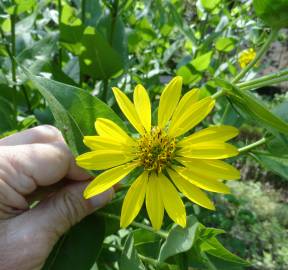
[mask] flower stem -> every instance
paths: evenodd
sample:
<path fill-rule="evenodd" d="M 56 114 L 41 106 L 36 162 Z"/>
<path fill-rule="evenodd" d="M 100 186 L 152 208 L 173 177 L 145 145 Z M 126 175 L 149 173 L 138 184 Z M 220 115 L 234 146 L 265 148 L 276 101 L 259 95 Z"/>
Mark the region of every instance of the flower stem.
<path fill-rule="evenodd" d="M 252 84 L 248 86 L 243 87 L 239 88 L 244 91 L 246 91 L 256 89 L 263 87 L 268 86 L 275 84 L 282 83 L 280 82 L 288 81 L 288 75 L 287 77 L 283 77 L 269 80 L 257 83 L 258 84 Z"/>
<path fill-rule="evenodd" d="M 273 73 L 256 79 L 245 82 L 244 82 L 237 84 L 237 88 L 238 87 L 242 90 L 249 90 L 265 86 L 274 84 L 288 80 L 288 69 L 285 69 L 278 72 Z"/>
<path fill-rule="evenodd" d="M 154 233 L 160 236 L 161 238 L 166 239 L 168 237 L 168 233 L 164 231 L 160 230 L 159 231 L 155 231 L 152 227 L 146 225 L 138 222 L 132 222 L 131 225 L 135 227 L 143 229 Z M 120 220 L 120 216 L 118 216 L 114 214 L 103 212 L 99 212 L 96 214 L 98 214 L 105 217 L 116 220 Z"/>
<path fill-rule="evenodd" d="M 264 137 L 259 140 L 255 142 L 243 147 L 238 149 L 239 153 L 241 154 L 245 152 L 250 151 L 250 150 L 255 148 L 266 143 L 267 142 L 267 138 Z"/>
<path fill-rule="evenodd" d="M 241 72 L 233 79 L 232 83 L 236 83 L 243 78 L 250 69 L 254 67 L 254 66 L 262 57 L 267 51 L 269 48 L 271 44 L 276 38 L 278 34 L 279 30 L 278 28 L 272 28 L 270 34 L 268 38 L 259 51 L 256 56 Z"/>
<path fill-rule="evenodd" d="M 62 17 L 62 4 L 61 0 L 58 0 L 58 22 L 59 28 L 61 23 Z M 58 54 L 60 69 L 61 69 L 62 65 L 62 49 L 60 43 L 59 45 L 59 49 Z"/>
<path fill-rule="evenodd" d="M 13 103 L 15 111 L 16 116 L 17 114 L 17 106 L 16 99 L 17 87 L 16 68 L 16 63 L 15 59 L 16 55 L 16 36 L 15 31 L 16 25 L 16 21 L 17 7 L 15 7 L 13 12 L 14 13 L 10 15 L 11 25 L 11 58 L 12 72 L 13 90 Z M 15 1 L 12 1 L 12 4 L 15 5 Z"/>
<path fill-rule="evenodd" d="M 218 91 L 212 95 L 211 94 L 211 98 L 216 99 L 221 96 L 224 95 L 225 92 L 224 89 L 222 89 Z"/>
<path fill-rule="evenodd" d="M 144 262 L 154 266 L 158 266 L 160 263 L 160 262 L 152 258 L 147 257 L 138 253 L 139 254 L 137 254 L 140 259 Z M 123 252 L 124 248 L 116 245 L 114 244 L 108 244 L 104 243 L 103 246 L 109 248 L 111 247 L 116 249 L 117 250 L 121 252 Z M 167 266 L 170 264 L 162 263 L 162 265 L 167 265 Z"/>

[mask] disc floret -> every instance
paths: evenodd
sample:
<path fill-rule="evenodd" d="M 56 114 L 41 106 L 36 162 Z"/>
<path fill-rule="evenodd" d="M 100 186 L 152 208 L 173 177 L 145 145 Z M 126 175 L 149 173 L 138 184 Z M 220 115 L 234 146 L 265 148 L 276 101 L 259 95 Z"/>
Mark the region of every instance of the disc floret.
<path fill-rule="evenodd" d="M 153 127 L 150 133 L 146 132 L 139 138 L 138 143 L 138 150 L 137 154 L 140 162 L 146 171 L 154 171 L 159 174 L 164 168 L 172 162 L 176 145 L 175 138 L 170 138 L 164 130 L 158 127 Z"/>

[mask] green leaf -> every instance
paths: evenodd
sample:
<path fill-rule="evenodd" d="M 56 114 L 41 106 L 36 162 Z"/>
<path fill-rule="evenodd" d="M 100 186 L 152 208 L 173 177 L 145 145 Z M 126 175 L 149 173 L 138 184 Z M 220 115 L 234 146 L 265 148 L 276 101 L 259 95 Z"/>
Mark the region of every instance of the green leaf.
<path fill-rule="evenodd" d="M 197 231 L 199 224 L 197 220 L 194 216 L 189 216 L 187 219 L 187 225 L 184 229 L 177 225 L 174 225 L 170 231 L 168 236 L 166 240 L 161 247 L 159 257 L 159 261 L 162 262 L 166 260 L 168 258 L 172 256 L 189 250 L 193 245 L 195 239 L 195 235 Z"/>
<path fill-rule="evenodd" d="M 95 135 L 94 124 L 95 120 L 100 117 L 109 119 L 115 122 L 119 125 L 123 127 L 123 124 L 119 117 L 114 113 L 112 109 L 103 102 L 97 98 L 90 95 L 90 93 L 79 88 L 44 78 L 36 76 L 26 72 L 26 74 L 48 103 L 56 122 L 57 127 L 61 130 L 69 145 L 72 151 L 75 155 L 80 152 L 80 153 L 86 150 L 82 142 L 83 138 L 83 135 Z"/>
<path fill-rule="evenodd" d="M 1 118 L 0 125 L 0 133 L 3 133 L 11 130 L 16 128 L 17 124 L 17 123 L 13 106 L 9 101 L 2 97 L 0 97 L 0 120 Z"/>
<path fill-rule="evenodd" d="M 17 13 L 18 15 L 24 12 L 28 11 L 32 9 L 36 6 L 36 0 L 15 0 L 15 2 L 17 6 Z"/>
<path fill-rule="evenodd" d="M 288 27 L 288 1 L 286 0 L 253 0 L 254 9 L 256 13 L 264 22 L 270 26 L 275 27 Z"/>
<path fill-rule="evenodd" d="M 233 88 L 234 93 L 229 92 L 229 97 L 233 104 L 236 105 L 240 112 L 244 114 L 248 119 L 251 118 L 258 123 L 260 123 L 267 129 L 275 132 L 275 130 L 288 135 L 288 123 L 285 122 L 280 118 L 271 112 L 258 100 L 251 94 L 247 92 L 241 91 L 235 88 Z"/>
<path fill-rule="evenodd" d="M 235 255 L 229 251 L 214 237 L 213 237 L 204 241 L 201 245 L 201 249 L 211 255 L 226 261 L 232 262 L 236 264 L 244 265 L 245 266 L 249 266 L 250 264 L 244 260 L 239 257 Z"/>
<path fill-rule="evenodd" d="M 103 218 L 95 215 L 90 215 L 84 219 L 76 225 L 60 239 L 49 256 L 42 270 L 68 270 L 90 269 L 94 264 L 101 250 L 101 248 L 104 238 L 105 224 Z"/>
<path fill-rule="evenodd" d="M 194 68 L 198 71 L 201 72 L 205 71 L 209 67 L 212 55 L 212 51 L 209 52 L 196 57 L 191 63 Z"/>
<path fill-rule="evenodd" d="M 201 3 L 203 7 L 209 11 L 213 10 L 214 9 L 218 6 L 221 1 L 222 0 L 201 0 Z"/>
<path fill-rule="evenodd" d="M 93 28 L 91 27 L 87 27 L 84 32 L 82 40 L 82 46 L 83 44 L 82 52 L 80 58 L 81 71 L 89 75 L 95 79 L 100 79 L 102 80 L 107 79 L 114 75 L 123 68 L 123 62 L 120 55 L 116 52 L 104 38 L 104 37 Z"/>
<path fill-rule="evenodd" d="M 253 152 L 253 156 L 265 167 L 269 170 L 281 176 L 287 180 L 288 180 L 288 155 L 286 151 L 286 155 L 280 156 L 276 156 L 272 154 L 265 152 Z"/>
<path fill-rule="evenodd" d="M 182 76 L 183 80 L 183 84 L 187 85 L 190 84 L 194 84 L 198 82 L 202 79 L 202 74 L 195 70 L 195 68 L 190 64 L 186 64 L 188 65 L 184 65 L 177 69 L 176 74 L 180 76 Z"/>
<path fill-rule="evenodd" d="M 120 261 L 120 265 L 119 270 L 126 270 L 130 269 L 137 270 L 143 270 L 147 269 L 145 267 L 139 258 L 136 250 L 134 247 L 134 243 L 133 236 L 134 235 L 130 234 L 127 239 L 125 243 L 123 251 L 121 257 Z"/>
<path fill-rule="evenodd" d="M 215 48 L 219 51 L 224 52 L 229 52 L 233 50 L 235 46 L 235 40 L 231 38 L 223 37 L 221 37 L 217 39 L 215 44 Z"/>
<path fill-rule="evenodd" d="M 121 18 L 122 17 L 117 16 L 115 19 L 110 13 L 109 15 L 102 17 L 98 24 L 97 25 L 96 29 L 102 34 L 112 47 L 121 57 L 123 63 L 128 63 L 128 43 L 126 34 L 125 30 L 125 26 Z"/>

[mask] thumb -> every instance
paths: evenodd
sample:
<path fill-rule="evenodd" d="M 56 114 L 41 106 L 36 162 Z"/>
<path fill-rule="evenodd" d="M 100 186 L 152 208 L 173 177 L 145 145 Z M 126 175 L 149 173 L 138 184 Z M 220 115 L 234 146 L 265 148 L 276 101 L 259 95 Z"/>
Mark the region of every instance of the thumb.
<path fill-rule="evenodd" d="M 63 188 L 59 191 L 40 203 L 38 206 L 30 210 L 30 214 L 31 220 L 37 220 L 38 229 L 51 233 L 55 236 L 56 240 L 74 225 L 94 211 L 102 207 L 110 201 L 114 194 L 114 190 L 110 189 L 99 195 L 87 200 L 83 198 L 83 192 L 88 183 L 80 183 L 72 184 Z"/>

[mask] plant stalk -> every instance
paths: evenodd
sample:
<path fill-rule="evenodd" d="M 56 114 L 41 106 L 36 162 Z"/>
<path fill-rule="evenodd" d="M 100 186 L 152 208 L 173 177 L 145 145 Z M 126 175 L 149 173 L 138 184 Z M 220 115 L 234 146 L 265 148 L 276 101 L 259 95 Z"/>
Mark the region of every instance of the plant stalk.
<path fill-rule="evenodd" d="M 143 229 L 147 231 L 149 231 L 158 235 L 162 238 L 165 239 L 168 237 L 168 233 L 164 231 L 160 230 L 159 231 L 155 231 L 152 227 L 146 225 L 138 222 L 132 222 L 131 225 L 135 227 Z M 105 217 L 116 220 L 120 220 L 120 217 L 116 215 L 109 213 L 103 212 L 99 212 L 96 214 L 98 214 Z"/>
<path fill-rule="evenodd" d="M 282 83 L 280 82 L 288 81 L 288 75 L 287 77 L 283 77 L 269 80 L 257 83 L 258 84 L 252 84 L 248 86 L 242 87 L 239 88 L 244 91 L 251 90 L 263 87 L 268 86 L 275 84 Z"/>
<path fill-rule="evenodd" d="M 62 17 L 62 1 L 60 0 L 58 0 L 58 22 L 59 28 L 61 23 Z M 62 67 L 62 49 L 60 43 L 59 45 L 59 49 L 58 54 L 59 60 L 60 70 Z"/>
<path fill-rule="evenodd" d="M 267 138 L 264 137 L 259 140 L 255 142 L 243 147 L 238 149 L 239 153 L 242 154 L 248 151 L 250 151 L 255 148 L 266 143 L 267 142 Z"/>
<path fill-rule="evenodd" d="M 262 57 L 268 50 L 271 44 L 276 38 L 278 34 L 279 30 L 278 28 L 272 28 L 270 34 L 268 38 L 259 51 L 256 55 L 256 57 L 243 69 L 242 70 L 233 80 L 232 83 L 236 83 L 242 79 L 250 69 L 254 67 L 254 66 Z"/>
<path fill-rule="evenodd" d="M 17 106 L 16 99 L 17 87 L 16 68 L 16 63 L 15 59 L 16 55 L 16 35 L 15 33 L 16 23 L 17 5 L 14 9 L 13 14 L 10 15 L 11 25 L 11 54 L 10 58 L 12 67 L 12 71 L 13 91 L 13 104 L 15 112 L 15 115 L 17 115 Z M 12 1 L 12 4 L 15 5 L 15 1 Z"/>

